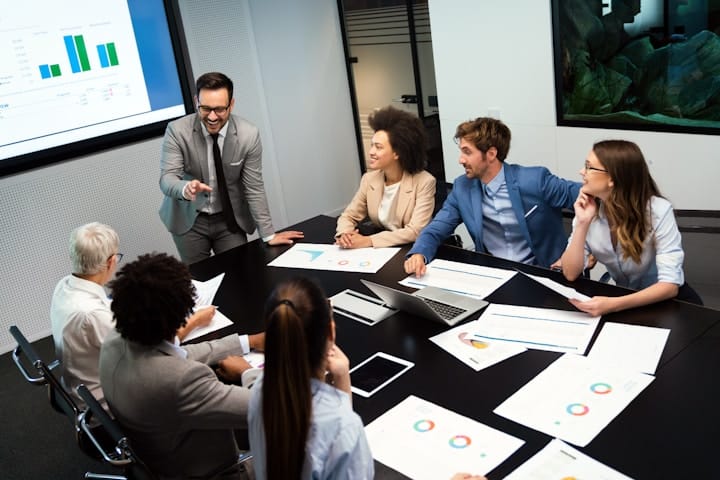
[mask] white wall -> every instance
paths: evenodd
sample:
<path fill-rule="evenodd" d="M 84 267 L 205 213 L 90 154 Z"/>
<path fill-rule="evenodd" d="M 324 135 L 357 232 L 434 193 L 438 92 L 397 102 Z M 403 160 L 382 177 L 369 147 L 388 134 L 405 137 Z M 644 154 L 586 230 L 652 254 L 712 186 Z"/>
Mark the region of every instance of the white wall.
<path fill-rule="evenodd" d="M 180 1 L 194 74 L 216 69 L 228 73 L 236 84 L 236 111 L 260 126 L 264 149 L 264 176 L 275 228 L 281 228 L 321 213 L 335 212 L 344 206 L 359 184 L 358 159 L 335 0 L 319 0 L 301 3 L 285 0 L 211 0 L 201 1 L 184 0 Z M 3 199 L 0 226 L 0 353 L 10 350 L 15 344 L 8 332 L 9 325 L 17 324 L 32 341 L 50 334 L 49 307 L 54 284 L 70 270 L 67 246 L 69 233 L 74 227 L 93 220 L 114 225 L 121 238 L 120 250 L 126 254 L 125 262 L 152 250 L 176 253 L 170 236 L 156 215 L 162 197 L 158 185 L 161 138 L 156 138 L 25 173 L 0 179 Z"/>
<path fill-rule="evenodd" d="M 611 138 L 622 138 L 637 142 L 650 164 L 651 172 L 664 195 L 672 201 L 676 209 L 699 209 L 720 210 L 720 196 L 712 195 L 720 178 L 720 136 L 679 134 L 559 127 L 555 126 L 555 111 L 551 13 L 550 1 L 528 0 L 429 0 L 434 55 L 447 178 L 451 179 L 463 173 L 457 163 L 458 151 L 452 140 L 455 127 L 462 121 L 499 111 L 499 116 L 512 129 L 513 139 L 508 162 L 530 165 L 545 165 L 558 175 L 579 180 L 578 172 L 587 153 L 595 141 Z"/>

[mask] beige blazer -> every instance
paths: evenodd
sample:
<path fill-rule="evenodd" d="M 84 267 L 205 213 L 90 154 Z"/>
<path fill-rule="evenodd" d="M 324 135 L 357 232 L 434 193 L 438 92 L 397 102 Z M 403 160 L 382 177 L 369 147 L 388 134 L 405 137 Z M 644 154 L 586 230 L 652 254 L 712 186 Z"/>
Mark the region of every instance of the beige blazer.
<path fill-rule="evenodd" d="M 383 231 L 370 236 L 373 247 L 386 247 L 410 243 L 414 242 L 421 231 L 430 221 L 434 210 L 436 179 L 425 170 L 415 174 L 404 173 L 394 203 L 394 207 L 391 212 L 396 220 L 400 220 L 401 228 L 393 231 Z M 362 177 L 359 188 L 352 200 L 338 219 L 336 233 L 339 234 L 353 231 L 359 223 L 367 217 L 377 226 L 381 226 L 378 216 L 379 207 L 383 196 L 385 179 L 384 174 L 381 170 L 367 172 Z"/>

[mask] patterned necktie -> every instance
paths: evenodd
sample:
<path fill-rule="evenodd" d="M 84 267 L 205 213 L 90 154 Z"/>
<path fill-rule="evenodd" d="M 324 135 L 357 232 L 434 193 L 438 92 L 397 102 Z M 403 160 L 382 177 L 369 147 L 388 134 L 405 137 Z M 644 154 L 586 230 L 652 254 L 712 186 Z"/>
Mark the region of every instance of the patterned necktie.
<path fill-rule="evenodd" d="M 211 134 L 213 142 L 213 156 L 216 173 L 217 181 L 223 212 L 227 225 L 229 231 L 234 233 L 242 231 L 241 230 L 235 219 L 228 191 L 223 168 L 220 150 L 218 142 L 218 134 Z"/>

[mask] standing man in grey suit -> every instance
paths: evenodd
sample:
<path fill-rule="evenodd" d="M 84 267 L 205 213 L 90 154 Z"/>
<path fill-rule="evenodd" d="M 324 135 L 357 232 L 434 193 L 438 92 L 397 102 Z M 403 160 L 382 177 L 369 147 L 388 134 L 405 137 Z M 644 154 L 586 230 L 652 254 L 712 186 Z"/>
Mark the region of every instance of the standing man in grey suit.
<path fill-rule="evenodd" d="M 249 336 L 248 346 L 236 335 L 191 345 L 179 346 L 177 332 L 194 306 L 195 292 L 187 266 L 168 254 L 143 255 L 120 270 L 110 285 L 113 296 L 112 309 L 116 322 L 115 330 L 104 341 L 100 354 L 100 381 L 109 407 L 128 435 L 138 454 L 156 475 L 165 479 L 209 478 L 222 470 L 224 479 L 242 479 L 245 467 L 236 465 L 239 453 L 234 429 L 246 429 L 248 404 L 250 393 L 247 388 L 221 382 L 215 373 L 230 381 L 241 382 L 242 373 L 251 367 L 241 356 L 249 348 L 264 349 L 264 333 Z"/>
<path fill-rule="evenodd" d="M 234 103 L 232 81 L 223 73 L 211 72 L 202 75 L 197 79 L 195 100 L 197 113 L 186 116 L 168 124 L 162 148 L 160 187 L 165 196 L 159 212 L 161 219 L 172 235 L 181 258 L 185 263 L 194 263 L 210 256 L 211 251 L 217 254 L 247 242 L 247 234 L 252 234 L 257 228 L 262 239 L 270 245 L 291 244 L 294 239 L 303 238 L 303 232 L 291 231 L 275 233 L 270 214 L 262 176 L 262 147 L 257 127 L 241 117 L 232 114 Z"/>

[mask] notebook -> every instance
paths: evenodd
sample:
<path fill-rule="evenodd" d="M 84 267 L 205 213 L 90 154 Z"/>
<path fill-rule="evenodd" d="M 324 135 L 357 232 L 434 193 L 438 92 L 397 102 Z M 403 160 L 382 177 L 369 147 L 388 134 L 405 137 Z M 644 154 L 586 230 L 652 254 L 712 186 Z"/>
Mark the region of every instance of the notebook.
<path fill-rule="evenodd" d="M 361 279 L 362 283 L 389 306 L 432 320 L 452 326 L 465 319 L 474 313 L 488 305 L 486 301 L 450 292 L 436 287 L 428 286 L 412 294 L 376 283 Z"/>

